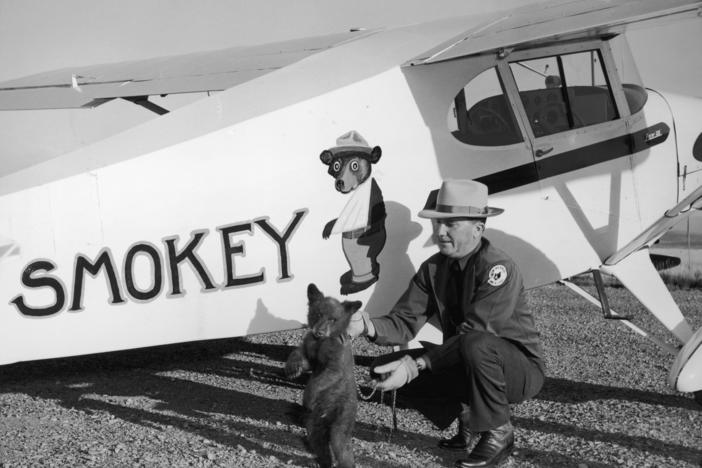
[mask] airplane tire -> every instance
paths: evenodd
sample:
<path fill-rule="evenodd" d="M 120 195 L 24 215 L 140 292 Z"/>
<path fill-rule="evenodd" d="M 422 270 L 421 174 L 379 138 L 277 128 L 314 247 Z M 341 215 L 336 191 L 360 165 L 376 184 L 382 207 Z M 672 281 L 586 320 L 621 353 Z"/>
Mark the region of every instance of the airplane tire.
<path fill-rule="evenodd" d="M 694 392 L 694 398 L 697 403 L 702 406 L 702 390 Z"/>

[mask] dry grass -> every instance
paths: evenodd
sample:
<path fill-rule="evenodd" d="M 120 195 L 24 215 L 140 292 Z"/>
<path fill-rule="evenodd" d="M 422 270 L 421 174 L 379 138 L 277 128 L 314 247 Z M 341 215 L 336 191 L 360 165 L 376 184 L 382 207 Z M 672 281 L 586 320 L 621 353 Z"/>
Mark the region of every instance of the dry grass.
<path fill-rule="evenodd" d="M 669 273 L 665 271 L 660 272 L 660 275 L 667 287 L 672 290 L 680 289 L 681 290 L 691 290 L 702 289 L 702 271 L 696 270 L 692 274 L 684 272 L 675 272 Z M 580 286 L 593 286 L 594 282 L 591 274 L 587 273 L 568 278 L 568 280 Z M 614 276 L 602 274 L 604 283 L 607 287 L 618 288 L 624 287 Z"/>
<path fill-rule="evenodd" d="M 677 272 L 669 273 L 664 271 L 660 273 L 663 280 L 669 288 L 683 289 L 687 290 L 694 289 L 702 289 L 702 271 L 696 270 L 691 273 L 681 273 Z"/>

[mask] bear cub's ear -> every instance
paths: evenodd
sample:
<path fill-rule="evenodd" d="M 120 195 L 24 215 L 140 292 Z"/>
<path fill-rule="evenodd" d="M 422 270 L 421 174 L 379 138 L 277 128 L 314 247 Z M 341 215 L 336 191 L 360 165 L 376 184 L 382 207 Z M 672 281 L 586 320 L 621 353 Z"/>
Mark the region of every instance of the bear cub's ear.
<path fill-rule="evenodd" d="M 362 301 L 344 301 L 343 305 L 345 309 L 346 313 L 350 315 L 354 313 L 359 309 L 360 309 L 362 305 Z"/>
<path fill-rule="evenodd" d="M 307 290 L 307 294 L 309 302 L 312 303 L 324 299 L 324 296 L 314 283 L 310 283 L 308 286 Z"/>

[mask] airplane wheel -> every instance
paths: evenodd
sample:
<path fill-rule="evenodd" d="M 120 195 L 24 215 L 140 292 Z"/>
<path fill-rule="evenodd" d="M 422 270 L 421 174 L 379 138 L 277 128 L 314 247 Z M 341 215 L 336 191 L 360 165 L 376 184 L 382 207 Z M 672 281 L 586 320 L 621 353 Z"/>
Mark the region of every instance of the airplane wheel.
<path fill-rule="evenodd" d="M 694 398 L 696 402 L 702 406 L 702 390 L 694 392 Z"/>

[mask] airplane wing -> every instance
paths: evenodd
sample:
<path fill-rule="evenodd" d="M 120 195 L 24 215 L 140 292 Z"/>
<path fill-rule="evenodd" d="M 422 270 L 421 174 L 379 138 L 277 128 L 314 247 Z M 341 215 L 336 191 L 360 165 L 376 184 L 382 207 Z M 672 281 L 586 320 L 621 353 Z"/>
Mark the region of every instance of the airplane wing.
<path fill-rule="evenodd" d="M 409 61 L 406 65 L 414 65 L 427 64 L 504 48 L 530 46 L 542 42 L 562 41 L 587 37 L 598 37 L 622 33 L 627 26 L 646 21 L 660 20 L 675 15 L 677 19 L 684 14 L 699 16 L 702 8 L 702 2 L 690 0 L 595 0 L 567 1 L 560 0 L 535 4 L 493 15 L 490 19 L 431 49 Z"/>
<path fill-rule="evenodd" d="M 95 107 L 115 98 L 133 99 L 144 96 L 214 91 L 220 91 L 250 80 L 291 64 L 311 55 L 373 33 L 371 31 L 350 31 L 350 32 L 247 47 L 241 47 L 151 59 L 88 66 L 68 67 L 0 83 L 0 110 L 20 110 Z"/>
<path fill-rule="evenodd" d="M 68 108 L 94 107 L 116 98 L 124 98 L 149 108 L 147 96 L 224 90 L 284 67 L 316 53 L 373 34 L 378 31 L 351 31 L 346 33 L 247 47 L 241 47 L 162 58 L 80 67 L 70 67 L 0 83 L 0 110 Z M 463 26 L 463 32 L 448 41 L 444 41 L 404 63 L 405 66 L 426 64 L 503 48 L 532 45 L 539 42 L 618 34 L 629 24 L 688 13 L 697 13 L 702 7 L 702 0 L 557 0 L 490 14 L 448 19 Z M 437 23 L 427 28 L 442 27 L 442 22 Z"/>

